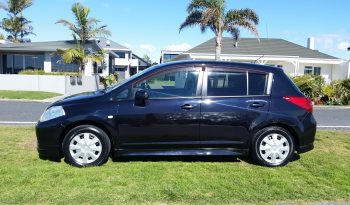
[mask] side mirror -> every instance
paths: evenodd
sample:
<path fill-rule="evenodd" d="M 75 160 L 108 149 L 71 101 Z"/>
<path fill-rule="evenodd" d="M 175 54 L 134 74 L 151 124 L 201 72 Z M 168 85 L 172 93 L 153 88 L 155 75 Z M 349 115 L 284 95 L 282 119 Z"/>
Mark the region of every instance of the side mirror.
<path fill-rule="evenodd" d="M 135 103 L 134 101 L 135 106 L 143 107 L 146 106 L 146 101 L 148 100 L 149 96 L 148 92 L 144 90 L 138 90 L 135 94 Z"/>

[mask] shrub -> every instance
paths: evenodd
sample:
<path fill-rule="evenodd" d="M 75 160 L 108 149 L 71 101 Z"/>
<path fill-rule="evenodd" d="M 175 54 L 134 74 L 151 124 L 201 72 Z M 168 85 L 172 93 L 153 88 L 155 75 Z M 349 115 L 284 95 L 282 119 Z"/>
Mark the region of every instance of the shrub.
<path fill-rule="evenodd" d="M 325 85 L 325 81 L 323 77 L 322 76 L 308 75 L 303 75 L 301 76 L 297 76 L 292 78 L 293 82 L 297 85 L 301 92 L 303 92 L 308 98 L 313 99 L 322 96 L 323 93 L 322 90 Z"/>
<path fill-rule="evenodd" d="M 79 76 L 80 74 L 81 73 L 67 72 L 45 72 L 44 70 L 38 69 L 33 69 L 35 70 L 29 69 L 25 69 L 27 70 L 23 70 L 18 73 L 18 74 L 23 75 L 55 75 L 72 76 Z"/>
<path fill-rule="evenodd" d="M 350 80 L 348 79 L 344 80 L 333 81 L 328 85 L 324 86 L 323 91 L 324 96 L 326 96 L 328 100 L 327 104 L 334 105 L 349 105 L 350 103 Z"/>
<path fill-rule="evenodd" d="M 106 89 L 107 87 L 117 83 L 118 81 L 118 74 L 116 71 L 115 73 L 107 76 L 106 77 L 100 76 L 100 83 L 102 83 Z"/>

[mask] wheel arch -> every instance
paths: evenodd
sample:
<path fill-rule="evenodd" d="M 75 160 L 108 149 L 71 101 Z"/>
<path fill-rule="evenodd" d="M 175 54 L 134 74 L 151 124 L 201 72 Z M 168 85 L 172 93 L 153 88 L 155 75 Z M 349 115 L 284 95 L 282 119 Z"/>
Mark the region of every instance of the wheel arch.
<path fill-rule="evenodd" d="M 103 123 L 100 123 L 95 121 L 85 120 L 80 120 L 82 121 L 77 121 L 72 123 L 65 127 L 61 135 L 60 140 L 60 150 L 62 150 L 62 145 L 65 138 L 69 131 L 76 127 L 83 125 L 91 125 L 99 128 L 103 130 L 107 135 L 111 143 L 112 147 L 114 146 L 114 142 L 113 138 L 112 133 Z"/>
<path fill-rule="evenodd" d="M 266 125 L 265 125 L 259 129 L 259 130 L 269 127 L 280 127 L 288 131 L 291 135 L 294 141 L 295 145 L 295 150 L 298 151 L 299 149 L 300 143 L 299 145 L 299 140 L 297 132 L 293 127 L 283 123 L 277 122 L 279 123 L 270 123 Z"/>

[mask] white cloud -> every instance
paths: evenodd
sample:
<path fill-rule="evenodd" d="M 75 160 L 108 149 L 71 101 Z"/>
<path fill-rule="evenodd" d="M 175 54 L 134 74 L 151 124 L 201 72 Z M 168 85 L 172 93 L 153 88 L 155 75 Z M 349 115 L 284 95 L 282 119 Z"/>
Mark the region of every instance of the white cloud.
<path fill-rule="evenodd" d="M 348 33 L 342 32 L 337 32 L 335 33 L 321 34 L 316 37 L 315 39 L 316 47 L 317 47 L 322 50 L 336 51 L 337 50 L 346 50 L 349 45 L 350 39 Z"/>
<path fill-rule="evenodd" d="M 183 44 L 173 44 L 167 47 L 166 50 L 173 51 L 186 51 L 192 48 L 192 46 L 186 43 L 181 43 Z"/>
<path fill-rule="evenodd" d="M 128 43 L 124 43 L 124 46 L 130 49 L 133 49 L 133 46 L 132 45 Z"/>
<path fill-rule="evenodd" d="M 156 48 L 154 45 L 150 44 L 141 44 L 140 47 L 142 50 L 148 54 L 150 54 L 154 52 L 155 52 Z"/>
<path fill-rule="evenodd" d="M 341 42 L 339 43 L 337 48 L 340 50 L 344 51 L 348 51 L 346 50 L 350 47 L 350 43 L 348 42 L 342 41 L 344 42 Z"/>

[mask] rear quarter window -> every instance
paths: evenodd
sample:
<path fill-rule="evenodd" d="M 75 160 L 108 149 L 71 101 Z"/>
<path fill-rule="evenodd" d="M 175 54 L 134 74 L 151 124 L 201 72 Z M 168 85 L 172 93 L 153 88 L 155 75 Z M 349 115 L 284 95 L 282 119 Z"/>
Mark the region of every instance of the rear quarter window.
<path fill-rule="evenodd" d="M 267 86 L 267 82 L 268 76 L 267 74 L 257 73 L 249 73 L 249 93 L 247 94 L 252 95 L 266 95 Z"/>

